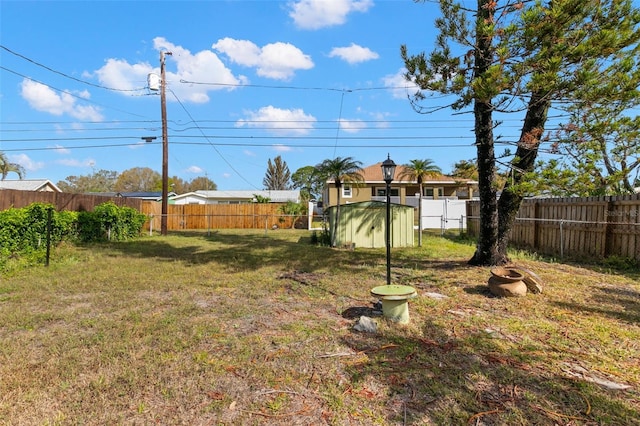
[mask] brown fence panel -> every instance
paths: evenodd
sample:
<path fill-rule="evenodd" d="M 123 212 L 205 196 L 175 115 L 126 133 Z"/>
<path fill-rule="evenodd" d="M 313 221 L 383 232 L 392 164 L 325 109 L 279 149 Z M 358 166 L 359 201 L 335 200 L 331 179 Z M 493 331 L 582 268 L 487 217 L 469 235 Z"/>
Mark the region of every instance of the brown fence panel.
<path fill-rule="evenodd" d="M 202 204 L 168 205 L 167 230 L 210 229 L 267 229 L 277 226 L 281 228 L 291 227 L 293 218 L 289 217 L 280 213 L 281 203 L 247 203 L 245 204 Z M 141 212 L 150 217 L 146 230 L 151 226 L 153 230 L 159 230 L 161 225 L 161 203 L 145 201 L 141 206 Z"/>
<path fill-rule="evenodd" d="M 640 204 L 634 196 L 626 196 L 611 201 L 607 213 L 608 224 L 607 235 L 609 239 L 607 249 L 609 255 L 615 255 L 629 258 L 640 259 Z"/>
<path fill-rule="evenodd" d="M 125 206 L 133 208 L 137 210 L 141 209 L 142 200 L 131 198 L 101 196 L 84 194 L 61 193 L 45 191 L 27 191 L 3 189 L 0 192 L 0 210 L 5 210 L 12 207 L 17 208 L 21 208 L 26 207 L 33 203 L 45 203 L 52 204 L 59 211 L 65 210 L 70 211 L 91 211 L 98 205 L 110 201 L 121 207 Z"/>
<path fill-rule="evenodd" d="M 640 260 L 640 194 L 623 196 L 605 197 L 530 199 L 524 200 L 519 211 L 510 236 L 510 241 L 514 246 L 532 248 L 541 253 L 556 255 L 564 255 L 598 257 L 618 256 Z M 479 232 L 479 221 L 480 205 L 478 200 L 467 202 L 467 234 L 478 237 Z"/>

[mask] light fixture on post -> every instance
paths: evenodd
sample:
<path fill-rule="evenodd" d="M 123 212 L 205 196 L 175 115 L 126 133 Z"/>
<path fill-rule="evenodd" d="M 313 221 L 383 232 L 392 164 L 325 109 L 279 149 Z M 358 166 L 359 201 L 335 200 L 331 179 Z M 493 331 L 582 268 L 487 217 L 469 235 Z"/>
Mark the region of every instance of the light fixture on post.
<path fill-rule="evenodd" d="M 389 286 L 391 282 L 390 273 L 390 258 L 391 254 L 390 249 L 391 246 L 390 241 L 390 229 L 391 225 L 390 214 L 390 186 L 395 174 L 396 164 L 390 158 L 388 153 L 388 158 L 381 164 L 383 179 L 386 184 L 386 282 Z"/>

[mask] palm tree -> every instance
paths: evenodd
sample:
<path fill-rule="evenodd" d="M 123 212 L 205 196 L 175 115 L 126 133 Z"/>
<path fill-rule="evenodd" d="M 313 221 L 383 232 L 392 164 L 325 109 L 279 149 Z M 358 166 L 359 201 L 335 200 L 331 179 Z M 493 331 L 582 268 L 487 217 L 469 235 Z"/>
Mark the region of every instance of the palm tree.
<path fill-rule="evenodd" d="M 362 168 L 362 163 L 350 157 L 341 158 L 337 157 L 334 159 L 327 159 L 315 166 L 319 176 L 322 176 L 325 180 L 333 180 L 337 193 L 336 218 L 334 224 L 334 229 L 332 233 L 331 246 L 335 248 L 336 242 L 336 237 L 340 215 L 340 205 L 341 189 L 343 182 L 353 182 L 355 183 L 363 181 Z"/>
<path fill-rule="evenodd" d="M 5 180 L 7 176 L 10 172 L 14 172 L 18 175 L 19 179 L 23 179 L 25 172 L 24 168 L 19 164 L 10 162 L 7 157 L 3 152 L 0 152 L 0 170 L 1 180 Z"/>
<path fill-rule="evenodd" d="M 441 169 L 435 165 L 433 161 L 429 159 L 419 160 L 421 159 L 415 159 L 404 165 L 399 175 L 399 179 L 408 178 L 411 180 L 417 180 L 419 188 L 419 202 L 418 209 L 419 225 L 418 244 L 420 248 L 422 245 L 422 206 L 423 184 L 424 179 L 431 176 L 440 175 L 441 173 Z"/>

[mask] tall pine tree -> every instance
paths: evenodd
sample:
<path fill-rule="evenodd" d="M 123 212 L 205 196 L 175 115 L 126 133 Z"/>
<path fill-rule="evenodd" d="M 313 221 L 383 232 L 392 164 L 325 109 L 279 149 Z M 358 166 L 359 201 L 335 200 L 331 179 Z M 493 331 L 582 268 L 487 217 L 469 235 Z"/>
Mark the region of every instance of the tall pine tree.
<path fill-rule="evenodd" d="M 478 265 L 492 265 L 506 263 L 508 238 L 525 193 L 520 190 L 528 172 L 533 171 L 544 134 L 549 110 L 557 104 L 577 103 L 583 94 L 594 92 L 610 69 L 638 55 L 640 13 L 630 0 L 553 0 L 529 2 L 518 0 L 477 0 L 477 8 L 471 9 L 451 0 L 440 0 L 442 16 L 435 21 L 438 33 L 436 48 L 429 54 L 410 55 L 406 46 L 401 46 L 401 54 L 407 69 L 406 78 L 422 89 L 411 98 L 418 112 L 429 113 L 422 105 L 428 93 L 454 95 L 454 100 L 450 106 L 455 110 L 474 110 L 480 205 L 480 230 L 476 251 L 470 263 Z M 498 201 L 497 197 L 495 144 L 494 133 L 498 124 L 493 117 L 494 112 L 524 113 L 522 128 L 515 154 L 511 161 L 513 179 L 508 180 Z M 612 94 L 600 90 L 599 97 L 605 99 Z"/>

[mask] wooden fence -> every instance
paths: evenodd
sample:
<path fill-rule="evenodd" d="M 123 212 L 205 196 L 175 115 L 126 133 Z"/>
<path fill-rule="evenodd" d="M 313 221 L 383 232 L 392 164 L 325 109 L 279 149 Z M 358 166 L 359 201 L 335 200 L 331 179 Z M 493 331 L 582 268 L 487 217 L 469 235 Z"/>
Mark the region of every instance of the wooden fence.
<path fill-rule="evenodd" d="M 277 203 L 249 203 L 245 204 L 202 204 L 168 205 L 167 216 L 167 230 L 207 229 L 267 229 L 276 226 L 280 228 L 290 228 L 295 218 L 281 213 L 280 209 L 283 204 Z M 147 223 L 147 230 L 160 230 L 161 222 L 161 203 L 144 201 L 140 211 L 151 218 Z M 305 227 L 307 218 L 306 214 L 303 218 Z"/>
<path fill-rule="evenodd" d="M 543 254 L 578 257 L 604 258 L 611 256 L 618 256 L 640 261 L 640 194 L 633 195 L 606 197 L 527 199 L 523 201 L 510 235 L 510 242 L 515 246 L 531 249 Z M 467 205 L 467 232 L 474 237 L 479 234 L 479 220 L 480 206 L 479 201 L 469 201 Z"/>
<path fill-rule="evenodd" d="M 36 202 L 41 203 L 48 203 L 54 205 L 55 209 L 59 211 L 65 210 L 70 211 L 92 211 L 94 207 L 105 202 L 111 201 L 120 207 L 125 206 L 141 211 L 142 199 L 102 196 L 82 194 L 63 193 L 44 191 L 29 191 L 2 189 L 0 192 L 0 210 L 6 210 L 12 207 L 17 208 L 22 208 Z"/>
<path fill-rule="evenodd" d="M 301 225 L 303 221 L 306 228 L 308 219 L 306 215 L 300 218 L 282 214 L 280 210 L 283 203 L 249 203 L 247 204 L 168 205 L 167 226 L 168 230 L 242 228 L 260 229 L 276 227 L 283 228 L 290 228 L 294 220 Z M 160 230 L 161 203 L 134 198 L 114 197 L 39 191 L 30 191 L 10 190 L 2 189 L 0 193 L 0 210 L 5 210 L 12 207 L 19 208 L 25 207 L 35 202 L 52 204 L 56 210 L 79 211 L 92 211 L 94 207 L 105 202 L 111 201 L 117 205 L 133 208 L 150 217 L 145 226 L 147 230 Z"/>

